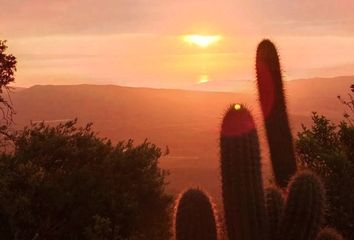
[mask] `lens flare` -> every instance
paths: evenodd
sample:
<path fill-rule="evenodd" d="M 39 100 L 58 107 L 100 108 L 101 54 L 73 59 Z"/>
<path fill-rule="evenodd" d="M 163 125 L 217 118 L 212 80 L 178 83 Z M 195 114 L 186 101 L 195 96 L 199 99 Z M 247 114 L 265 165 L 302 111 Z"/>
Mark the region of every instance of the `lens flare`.
<path fill-rule="evenodd" d="M 235 110 L 240 110 L 241 108 L 241 104 L 235 104 L 234 107 Z"/>

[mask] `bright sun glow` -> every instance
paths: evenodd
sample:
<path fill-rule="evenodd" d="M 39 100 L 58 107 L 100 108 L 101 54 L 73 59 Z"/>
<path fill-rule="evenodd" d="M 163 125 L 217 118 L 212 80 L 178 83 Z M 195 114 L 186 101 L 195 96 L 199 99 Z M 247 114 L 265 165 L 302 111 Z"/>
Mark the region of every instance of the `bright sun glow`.
<path fill-rule="evenodd" d="M 204 75 L 201 75 L 199 79 L 199 83 L 202 83 L 200 84 L 205 83 L 209 82 L 209 76 L 206 74 L 202 74 Z"/>
<path fill-rule="evenodd" d="M 185 35 L 184 37 L 183 35 L 183 40 L 188 43 L 196 45 L 202 48 L 205 48 L 221 40 L 221 36 L 219 35 Z"/>

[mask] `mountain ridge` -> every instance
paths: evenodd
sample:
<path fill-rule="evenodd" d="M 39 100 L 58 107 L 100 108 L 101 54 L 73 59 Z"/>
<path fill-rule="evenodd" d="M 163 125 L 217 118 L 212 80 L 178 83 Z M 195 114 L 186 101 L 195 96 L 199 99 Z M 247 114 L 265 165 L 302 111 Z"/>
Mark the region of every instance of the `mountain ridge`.
<path fill-rule="evenodd" d="M 92 83 L 85 84 L 81 83 L 79 84 L 58 84 L 60 85 L 52 84 L 36 84 L 29 87 L 14 87 L 12 88 L 23 90 L 40 87 L 50 87 L 57 86 L 55 87 L 78 86 L 83 86 L 116 87 L 127 88 L 140 89 L 163 90 L 191 91 L 196 92 L 202 91 L 209 92 L 235 93 L 234 90 L 223 91 L 211 90 L 204 90 L 201 88 L 187 89 L 189 88 L 163 88 L 153 87 L 131 86 L 111 84 L 90 84 Z M 297 84 L 307 82 L 306 84 L 310 82 L 329 81 L 337 80 L 342 81 L 350 81 L 354 83 L 354 75 L 342 75 L 344 76 L 328 77 L 321 77 L 301 78 L 286 80 L 284 84 Z M 204 86 L 209 84 L 213 84 L 223 82 L 228 82 L 233 84 L 236 83 L 247 83 L 250 85 L 255 86 L 255 80 L 235 80 L 231 81 L 211 81 L 209 82 L 196 84 L 195 86 Z"/>
<path fill-rule="evenodd" d="M 81 84 L 77 85 L 39 85 L 16 92 L 12 96 L 12 102 L 17 113 L 14 118 L 16 128 L 20 129 L 31 122 L 46 121 L 51 124 L 75 118 L 79 118 L 79 124 L 93 123 L 94 130 L 98 131 L 100 136 L 109 138 L 116 142 L 130 138 L 139 143 L 147 139 L 163 148 L 168 145 L 170 154 L 161 158 L 161 166 L 171 170 L 170 187 L 173 191 L 179 191 L 187 186 L 199 185 L 212 192 L 217 191 L 218 145 L 219 129 L 223 113 L 229 104 L 239 102 L 246 103 L 252 110 L 261 138 L 262 154 L 267 157 L 267 147 L 264 141 L 263 122 L 259 109 L 257 90 L 254 86 L 251 90 L 240 93 L 234 92 L 215 92 L 175 89 L 163 89 L 127 87 L 112 85 L 102 85 Z M 337 95 L 345 96 L 350 90 L 350 86 L 354 81 L 354 77 L 343 77 L 312 80 L 286 81 L 285 85 L 291 125 L 294 135 L 301 128 L 301 124 L 309 125 L 311 121 L 311 112 L 316 111 L 336 121 L 340 120 L 345 109 L 343 105 L 336 99 Z M 262 164 L 267 168 L 267 161 Z"/>

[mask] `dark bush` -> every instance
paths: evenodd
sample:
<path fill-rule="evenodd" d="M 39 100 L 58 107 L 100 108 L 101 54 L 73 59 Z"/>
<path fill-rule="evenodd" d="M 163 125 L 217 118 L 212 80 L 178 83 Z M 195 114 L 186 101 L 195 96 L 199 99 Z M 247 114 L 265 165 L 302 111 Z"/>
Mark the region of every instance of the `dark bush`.
<path fill-rule="evenodd" d="M 98 137 L 92 130 L 90 125 L 83 127 L 77 127 L 76 121 L 71 121 L 64 124 L 52 127 L 41 124 L 34 124 L 15 136 L 15 149 L 12 155 L 3 155 L 0 160 L 0 234 L 3 239 L 49 239 L 53 240 L 60 239 L 68 240 L 73 239 L 145 239 L 164 240 L 170 238 L 170 218 L 172 197 L 165 193 L 165 180 L 166 172 L 158 167 L 158 160 L 161 155 L 161 150 L 147 141 L 134 147 L 131 140 L 114 145 L 109 141 Z"/>

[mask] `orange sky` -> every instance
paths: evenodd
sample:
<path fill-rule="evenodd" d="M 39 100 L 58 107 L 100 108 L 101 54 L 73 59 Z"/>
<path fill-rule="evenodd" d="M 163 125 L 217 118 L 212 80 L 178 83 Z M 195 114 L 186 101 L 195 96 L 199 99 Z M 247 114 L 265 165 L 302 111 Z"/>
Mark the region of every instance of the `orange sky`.
<path fill-rule="evenodd" d="M 85 83 L 176 88 L 194 88 L 201 79 L 207 79 L 215 85 L 220 85 L 237 80 L 252 80 L 254 76 L 254 59 L 257 42 L 266 37 L 272 39 L 278 46 L 286 79 L 303 78 L 318 76 L 354 75 L 354 0 L 297 0 L 237 0 L 178 0 L 50 0 L 0 0 L 0 39 L 8 39 L 9 51 L 16 55 L 19 61 L 16 86 L 30 86 L 36 84 L 72 84 Z M 181 36 L 185 34 L 200 34 L 221 35 L 224 39 L 206 49 L 185 43 Z"/>

